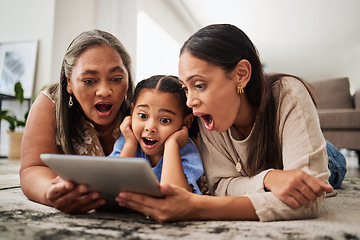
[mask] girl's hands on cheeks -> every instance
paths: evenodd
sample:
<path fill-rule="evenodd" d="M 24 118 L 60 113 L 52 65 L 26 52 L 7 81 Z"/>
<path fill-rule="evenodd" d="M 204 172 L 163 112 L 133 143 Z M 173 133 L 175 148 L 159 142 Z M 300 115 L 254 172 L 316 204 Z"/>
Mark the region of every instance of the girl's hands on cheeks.
<path fill-rule="evenodd" d="M 183 148 L 186 144 L 188 140 L 188 128 L 185 126 L 181 126 L 183 127 L 179 130 L 170 135 L 166 140 L 165 145 L 168 142 L 172 141 L 176 141 L 179 147 L 179 149 Z"/>
<path fill-rule="evenodd" d="M 331 186 L 320 179 L 310 175 L 303 171 L 298 169 L 291 170 L 272 170 L 268 172 L 264 179 L 264 185 L 266 189 L 272 192 L 282 201 L 291 207 L 298 208 L 302 206 L 306 206 L 312 201 L 321 196 L 324 192 L 328 192 L 332 190 Z"/>
<path fill-rule="evenodd" d="M 81 185 L 75 186 L 72 182 L 66 181 L 60 178 L 61 177 L 56 177 L 52 182 L 52 186 L 48 189 L 46 193 L 46 197 L 51 204 L 57 209 L 65 213 L 85 213 L 89 211 L 97 208 L 105 204 L 105 200 L 100 198 L 99 193 L 95 192 L 87 193 L 88 189 L 86 185 Z"/>
<path fill-rule="evenodd" d="M 120 130 L 123 135 L 125 139 L 126 143 L 129 143 L 137 145 L 138 142 L 137 141 L 133 133 L 132 128 L 132 118 L 131 116 L 126 116 L 120 126 Z"/>
<path fill-rule="evenodd" d="M 172 185 L 164 184 L 160 184 L 160 188 L 162 192 L 165 196 L 165 198 L 154 198 L 144 195 L 134 193 L 126 192 L 121 192 L 116 199 L 120 205 L 132 209 L 152 218 L 161 223 L 166 222 L 174 221 L 187 220 L 194 219 L 194 212 L 192 208 L 194 205 L 191 200 L 197 195 L 192 193 L 191 193 L 182 188 Z"/>
<path fill-rule="evenodd" d="M 125 143 L 120 153 L 120 157 L 135 157 L 138 144 L 138 142 L 134 135 L 133 131 L 132 130 L 132 120 L 131 116 L 126 116 L 128 117 L 125 117 L 121 125 L 120 126 L 120 130 L 125 139 Z"/>

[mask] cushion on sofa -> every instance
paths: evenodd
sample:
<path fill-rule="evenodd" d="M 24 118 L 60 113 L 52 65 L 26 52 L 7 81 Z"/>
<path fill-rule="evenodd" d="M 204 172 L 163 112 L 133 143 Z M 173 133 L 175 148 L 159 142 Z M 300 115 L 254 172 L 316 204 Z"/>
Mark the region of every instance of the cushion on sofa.
<path fill-rule="evenodd" d="M 352 97 L 350 93 L 350 87 L 349 80 L 346 76 L 345 78 L 338 78 L 319 81 L 310 82 L 311 86 L 314 88 L 317 107 L 319 109 L 325 109 L 348 108 L 353 108 L 353 102 Z"/>
<path fill-rule="evenodd" d="M 343 130 L 360 131 L 360 109 L 319 109 L 318 112 L 320 121 L 321 129 L 324 130 Z"/>

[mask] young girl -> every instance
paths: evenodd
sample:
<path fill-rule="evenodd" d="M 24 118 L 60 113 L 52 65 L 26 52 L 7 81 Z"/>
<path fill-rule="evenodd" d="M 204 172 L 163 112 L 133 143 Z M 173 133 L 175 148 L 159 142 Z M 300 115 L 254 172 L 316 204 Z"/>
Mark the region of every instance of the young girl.
<path fill-rule="evenodd" d="M 131 116 L 125 118 L 120 127 L 122 135 L 116 142 L 113 151 L 110 156 L 131 157 L 141 157 L 147 159 L 150 163 L 156 175 L 161 183 L 173 184 L 184 188 L 192 192 L 201 194 L 198 186 L 196 182 L 203 174 L 203 168 L 200 155 L 197 148 L 190 138 L 195 138 L 199 129 L 193 119 L 192 110 L 186 106 L 186 96 L 177 78 L 173 76 L 156 75 L 142 81 L 136 86 L 134 94 L 134 101 L 131 106 Z"/>

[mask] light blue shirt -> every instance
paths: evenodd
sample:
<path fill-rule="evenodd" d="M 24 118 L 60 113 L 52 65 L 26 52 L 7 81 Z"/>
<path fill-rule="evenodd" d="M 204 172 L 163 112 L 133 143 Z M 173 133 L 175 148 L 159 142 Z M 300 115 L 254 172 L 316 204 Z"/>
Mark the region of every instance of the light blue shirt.
<path fill-rule="evenodd" d="M 199 151 L 193 142 L 189 137 L 187 144 L 181 150 L 180 148 L 180 153 L 183 169 L 189 185 L 193 186 L 193 192 L 198 194 L 202 194 L 197 184 L 197 180 L 202 176 L 204 172 L 201 157 Z M 110 157 L 119 156 L 122 149 L 123 149 L 125 143 L 125 139 L 122 134 L 117 140 L 114 145 L 113 152 L 108 156 Z M 160 182 L 163 163 L 163 156 L 158 164 L 152 169 Z M 138 145 L 135 157 L 143 158 L 147 160 L 151 164 L 148 156 L 144 153 L 139 145 Z"/>

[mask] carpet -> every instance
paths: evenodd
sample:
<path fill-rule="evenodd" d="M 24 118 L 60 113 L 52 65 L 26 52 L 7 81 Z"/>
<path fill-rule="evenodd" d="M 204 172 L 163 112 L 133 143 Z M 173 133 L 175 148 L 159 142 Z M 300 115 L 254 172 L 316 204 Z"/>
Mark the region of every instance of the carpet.
<path fill-rule="evenodd" d="M 337 196 L 325 199 L 321 209 L 319 218 L 315 219 L 303 220 L 269 222 L 235 221 L 190 221 L 160 224 L 152 220 L 146 219 L 143 215 L 136 213 L 115 213 L 94 211 L 87 214 L 77 215 L 70 215 L 64 214 L 54 209 L 28 200 L 22 193 L 18 183 L 12 185 L 14 176 L 8 176 L 9 180 L 4 179 L 6 174 L 0 176 L 0 239 L 81 239 L 167 239 L 227 239 L 311 239 L 324 240 L 339 239 L 360 240 L 360 178 L 345 179 Z"/>

